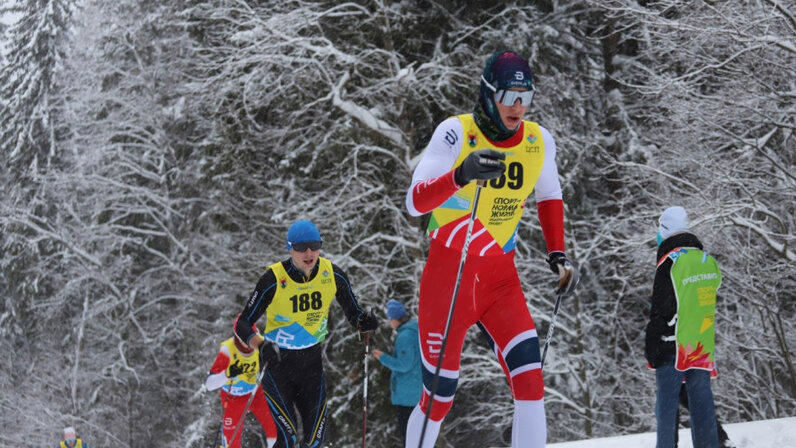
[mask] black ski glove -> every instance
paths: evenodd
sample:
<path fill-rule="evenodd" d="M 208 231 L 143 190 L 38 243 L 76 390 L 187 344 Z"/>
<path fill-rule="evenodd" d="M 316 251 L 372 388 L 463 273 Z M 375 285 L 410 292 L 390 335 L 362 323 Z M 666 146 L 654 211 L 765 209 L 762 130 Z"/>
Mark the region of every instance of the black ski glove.
<path fill-rule="evenodd" d="M 379 326 L 379 320 L 371 311 L 370 315 L 364 312 L 357 318 L 356 327 L 359 332 L 367 332 L 376 330 Z"/>
<path fill-rule="evenodd" d="M 546 260 L 550 267 L 551 271 L 559 276 L 559 282 L 556 290 L 556 294 L 570 295 L 575 289 L 579 280 L 579 275 L 577 267 L 569 261 L 564 253 L 559 251 L 556 251 L 549 254 L 548 258 Z"/>
<path fill-rule="evenodd" d="M 260 365 L 261 369 L 266 367 L 266 364 L 270 368 L 274 367 L 280 362 L 280 358 L 279 347 L 275 344 L 265 339 L 259 347 Z"/>
<path fill-rule="evenodd" d="M 244 369 L 240 366 L 239 361 L 236 361 L 236 363 L 229 366 L 229 371 L 228 378 L 231 378 L 236 377 L 242 374 Z"/>
<path fill-rule="evenodd" d="M 492 149 L 483 149 L 473 152 L 467 156 L 464 160 L 455 170 L 454 177 L 457 184 L 462 187 L 474 180 L 488 180 L 497 178 L 501 176 L 505 170 L 505 154 Z"/>
<path fill-rule="evenodd" d="M 554 251 L 556 252 L 551 252 L 546 260 L 549 265 L 551 271 L 555 274 L 559 274 L 559 266 L 563 266 L 569 262 L 564 253 L 559 251 Z"/>

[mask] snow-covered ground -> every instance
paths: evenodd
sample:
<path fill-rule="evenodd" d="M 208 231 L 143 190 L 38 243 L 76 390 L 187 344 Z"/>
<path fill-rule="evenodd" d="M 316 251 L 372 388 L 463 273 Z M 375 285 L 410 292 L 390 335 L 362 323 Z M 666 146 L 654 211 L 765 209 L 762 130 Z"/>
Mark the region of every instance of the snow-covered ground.
<path fill-rule="evenodd" d="M 723 425 L 731 441 L 739 448 L 796 448 L 796 417 L 751 422 L 730 424 Z M 655 448 L 655 433 L 644 433 L 631 435 L 552 444 L 546 446 L 552 448 Z M 679 448 L 692 448 L 690 430 L 684 429 L 679 432 Z"/>

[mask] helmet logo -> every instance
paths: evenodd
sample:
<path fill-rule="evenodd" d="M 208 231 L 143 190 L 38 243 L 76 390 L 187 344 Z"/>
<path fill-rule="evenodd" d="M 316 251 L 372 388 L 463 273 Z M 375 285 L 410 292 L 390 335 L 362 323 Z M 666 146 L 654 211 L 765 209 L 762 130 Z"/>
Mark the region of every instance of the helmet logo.
<path fill-rule="evenodd" d="M 519 81 L 521 81 L 524 79 L 524 75 L 522 71 L 519 71 L 515 72 L 515 79 Z"/>

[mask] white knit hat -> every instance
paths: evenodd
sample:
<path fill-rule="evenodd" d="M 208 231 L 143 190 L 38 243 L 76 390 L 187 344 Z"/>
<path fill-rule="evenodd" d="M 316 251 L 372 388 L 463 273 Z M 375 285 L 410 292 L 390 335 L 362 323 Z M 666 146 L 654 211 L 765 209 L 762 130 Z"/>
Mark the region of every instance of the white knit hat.
<path fill-rule="evenodd" d="M 72 439 L 76 438 L 75 428 L 71 427 L 66 427 L 64 430 L 64 438 L 67 439 Z"/>
<path fill-rule="evenodd" d="M 688 219 L 686 211 L 682 206 L 673 206 L 664 211 L 659 220 L 659 225 L 658 232 L 662 240 L 666 239 L 677 231 L 688 230 Z"/>

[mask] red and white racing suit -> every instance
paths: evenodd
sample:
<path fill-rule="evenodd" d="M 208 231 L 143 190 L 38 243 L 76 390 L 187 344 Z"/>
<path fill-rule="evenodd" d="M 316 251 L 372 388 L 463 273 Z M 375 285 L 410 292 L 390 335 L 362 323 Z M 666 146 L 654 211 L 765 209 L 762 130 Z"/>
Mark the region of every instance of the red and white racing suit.
<path fill-rule="evenodd" d="M 563 202 L 555 159 L 556 149 L 554 139 L 546 129 L 531 121 L 523 121 L 513 137 L 501 142 L 490 141 L 480 130 L 469 113 L 447 119 L 437 127 L 414 173 L 406 200 L 408 211 L 415 217 L 432 211 L 429 227 L 431 242 L 427 261 L 421 278 L 418 317 L 424 384 L 423 396 L 409 419 L 406 447 L 417 448 L 433 380 L 474 200 L 476 182 L 461 187 L 454 181 L 454 169 L 472 152 L 487 147 L 506 153 L 506 170 L 501 178 L 488 181 L 481 191 L 447 341 L 438 384 L 422 448 L 434 447 L 442 420 L 451 408 L 457 385 L 462 347 L 467 330 L 476 322 L 494 343 L 494 349 L 510 384 L 515 404 L 512 447 L 543 447 L 546 440 L 546 425 L 543 400 L 544 392 L 537 332 L 528 308 L 514 262 L 516 232 L 528 195 L 535 190 L 538 213 L 548 251 L 564 251 Z"/>
<path fill-rule="evenodd" d="M 274 447 L 277 437 L 277 428 L 268 406 L 265 396 L 256 381 L 256 375 L 260 371 L 259 350 L 254 350 L 248 354 L 240 352 L 234 343 L 232 337 L 221 343 L 220 349 L 207 377 L 205 385 L 208 390 L 220 389 L 220 396 L 223 407 L 222 438 L 221 445 L 227 448 L 240 448 L 246 411 L 253 413 L 260 423 L 266 435 L 268 448 Z M 231 366 L 236 366 L 242 373 L 233 376 L 230 372 Z"/>

